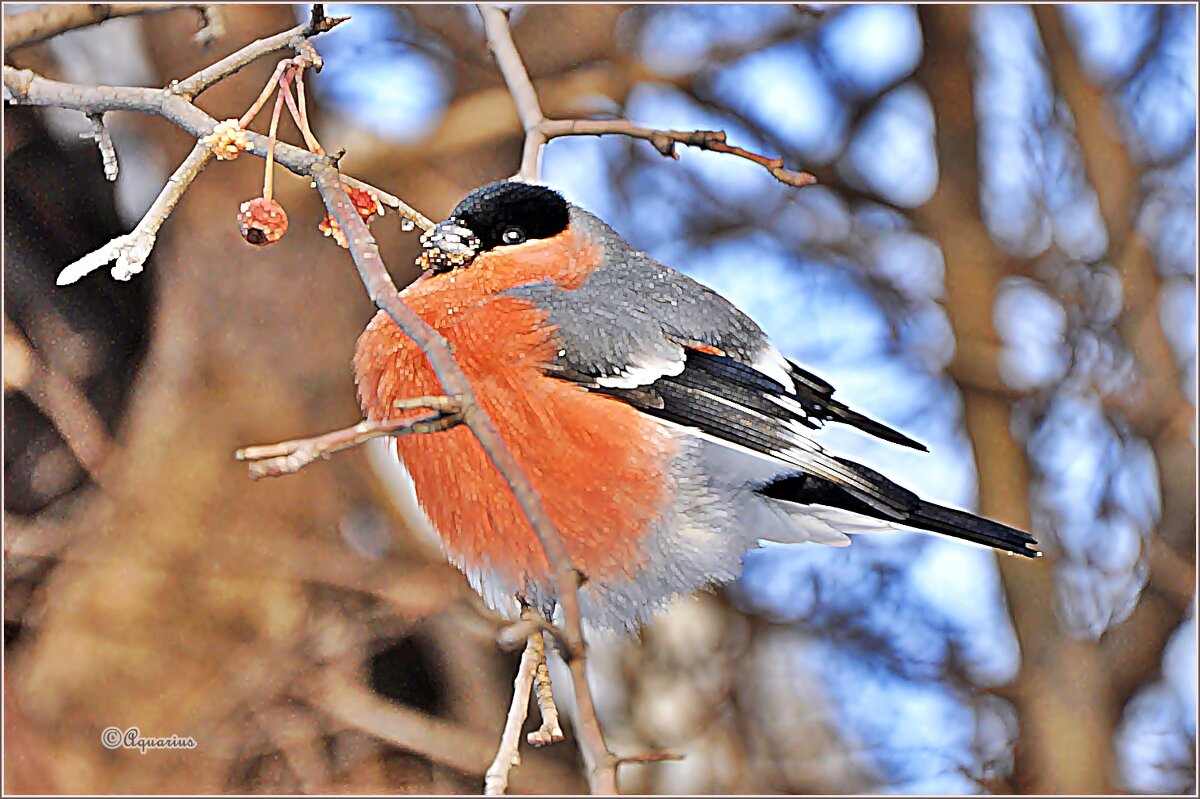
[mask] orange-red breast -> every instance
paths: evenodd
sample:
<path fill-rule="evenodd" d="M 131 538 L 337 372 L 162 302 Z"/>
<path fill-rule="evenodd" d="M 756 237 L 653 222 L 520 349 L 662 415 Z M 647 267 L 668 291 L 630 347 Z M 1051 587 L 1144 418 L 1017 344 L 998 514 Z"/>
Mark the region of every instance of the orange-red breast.
<path fill-rule="evenodd" d="M 633 248 L 603 222 L 542 185 L 502 181 L 473 191 L 423 240 L 425 273 L 401 294 L 419 315 L 449 341 L 478 398 L 543 501 L 585 583 L 580 593 L 583 616 L 590 624 L 633 627 L 671 598 L 738 577 L 743 554 L 762 540 L 847 545 L 847 533 L 914 527 L 1028 556 L 1038 555 L 1028 534 L 977 516 L 924 501 L 871 469 L 831 454 L 805 434 L 831 420 L 892 442 L 924 450 L 923 445 L 839 403 L 830 384 L 783 357 L 754 322 L 717 294 Z M 444 432 L 398 438 L 393 443 L 422 509 L 449 556 L 490 604 L 508 611 L 519 598 L 549 613 L 556 595 L 547 558 L 512 494 L 468 429 L 460 426 Z M 380 311 L 358 340 L 354 366 L 363 413 L 370 419 L 396 419 L 395 400 L 442 393 L 424 354 Z"/>

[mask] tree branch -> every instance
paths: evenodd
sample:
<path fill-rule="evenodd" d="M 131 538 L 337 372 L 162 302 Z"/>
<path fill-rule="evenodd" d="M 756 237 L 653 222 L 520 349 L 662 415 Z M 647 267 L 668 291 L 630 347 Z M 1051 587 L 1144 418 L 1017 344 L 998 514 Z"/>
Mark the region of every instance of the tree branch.
<path fill-rule="evenodd" d="M 448 397 L 423 397 L 397 403 L 397 407 L 406 409 L 429 408 L 431 412 L 421 416 L 382 422 L 365 419 L 354 426 L 313 437 L 282 442 L 277 444 L 253 446 L 237 450 L 235 456 L 238 461 L 250 461 L 250 478 L 276 477 L 296 472 L 318 459 L 364 443 L 375 438 L 445 431 L 462 422 L 458 403 Z"/>
<path fill-rule="evenodd" d="M 192 101 L 204 91 L 262 57 L 286 49 L 292 49 L 301 57 L 312 61 L 311 66 L 319 70 L 323 64 L 319 56 L 307 40 L 311 37 L 328 31 L 349 19 L 349 17 L 326 17 L 323 12 L 313 15 L 309 22 L 267 38 L 258 40 L 181 81 L 172 82 L 168 88 L 170 93 Z"/>
<path fill-rule="evenodd" d="M 639 126 L 628 120 L 602 120 L 580 119 L 552 120 L 545 117 L 528 72 L 513 40 L 507 11 L 481 3 L 478 7 L 489 44 L 512 98 L 525 134 L 521 164 L 516 176 L 525 181 L 536 180 L 540 170 L 540 157 L 544 145 L 553 138 L 584 135 L 621 135 L 648 141 L 663 155 L 677 159 L 676 145 L 681 144 L 706 150 L 734 155 L 759 164 L 780 182 L 797 187 L 813 184 L 817 180 L 812 174 L 785 169 L 782 158 L 773 159 L 727 144 L 724 131 L 676 131 L 651 129 Z"/>
<path fill-rule="evenodd" d="M 1021 655 L 1020 670 L 1010 692 L 1021 724 L 1014 748 L 1014 782 L 1022 793 L 1103 793 L 1109 790 L 1112 714 L 1096 686 L 1101 665 L 1092 645 L 1064 638 L 1054 611 L 1057 602 L 1054 574 L 1048 563 L 1018 563 L 1009 558 L 999 558 L 997 564 Z M 913 214 L 941 245 L 945 262 L 945 308 L 957 342 L 969 342 L 975 351 L 1000 344 L 993 322 L 998 285 L 1005 275 L 1006 259 L 998 253 L 985 226 L 979 206 L 978 132 L 973 108 L 972 39 L 972 8 L 928 5 L 919 7 L 926 52 L 917 74 L 929 94 L 935 122 L 940 179 L 932 197 Z M 1029 467 L 1025 449 L 1012 433 L 1010 400 L 978 386 L 977 382 L 961 385 L 963 422 L 972 445 L 978 478 L 980 514 L 1020 528 L 1030 529 Z"/>
<path fill-rule="evenodd" d="M 748 160 L 765 168 L 774 178 L 787 185 L 801 187 L 817 183 L 816 177 L 808 172 L 798 172 L 785 168 L 782 157 L 773 159 L 727 144 L 725 131 L 681 131 L 652 129 L 638 126 L 627 120 L 606 120 L 573 119 L 569 120 L 542 120 L 537 129 L 546 141 L 564 136 L 601 135 L 615 134 L 649 141 L 661 155 L 677 159 L 676 145 L 680 144 L 714 152 L 729 154 Z"/>
<path fill-rule="evenodd" d="M 199 140 L 211 134 L 218 122 L 178 93 L 168 90 L 135 87 L 85 86 L 50 80 L 27 70 L 20 70 L 4 65 L 4 85 L 7 99 L 14 104 L 65 108 L 92 115 L 118 110 L 158 114 Z M 59 286 L 67 284 L 116 259 L 113 278 L 124 279 L 140 271 L 149 255 L 159 228 L 184 191 L 213 153 L 209 148 L 198 144 L 170 181 L 135 231 L 114 240 L 65 269 L 58 279 Z M 226 64 L 220 75 L 214 72 L 203 79 L 210 84 L 232 74 L 255 58 L 281 48 L 276 36 L 248 47 L 220 63 Z M 297 174 L 309 176 L 320 155 L 278 141 L 274 149 L 274 161 Z M 381 201 L 424 230 L 432 229 L 432 222 L 395 196 L 352 178 L 344 178 L 348 184 L 375 192 Z M 269 137 L 248 130 L 244 132 L 249 152 L 265 158 L 270 150 Z M 330 27 L 341 20 L 329 20 Z"/>
<path fill-rule="evenodd" d="M 430 760 L 468 774 L 482 774 L 492 755 L 492 743 L 476 731 L 380 698 L 360 682 L 337 668 L 330 667 L 305 692 L 315 706 L 331 718 L 403 749 L 421 754 Z M 570 773 L 552 762 L 542 761 L 529 764 L 519 772 L 523 792 L 553 792 L 573 783 Z"/>
<path fill-rule="evenodd" d="M 677 158 L 676 145 L 681 144 L 734 155 L 759 164 L 778 180 L 792 186 L 803 186 L 816 182 L 811 175 L 786 169 L 781 159 L 771 159 L 728 144 L 723 131 L 663 131 L 638 126 L 627 120 L 547 119 L 522 58 L 514 42 L 507 12 L 493 6 L 480 4 L 476 6 L 483 22 L 486 37 L 517 111 L 525 135 L 518 178 L 529 182 L 538 178 L 540 157 L 544 145 L 553 138 L 580 135 L 623 135 L 648 141 L 664 156 Z M 580 743 L 589 771 L 589 781 L 593 793 L 616 794 L 616 767 L 619 761 L 607 747 L 595 712 L 582 658 L 570 656 L 571 649 L 582 655 L 582 646 L 576 647 L 573 631 L 578 623 L 578 612 L 572 591 L 572 605 L 561 601 L 568 633 L 559 640 L 566 645 L 579 714 Z M 553 723 L 557 709 L 548 705 L 542 709 L 546 723 L 536 736 L 538 742 L 554 741 Z M 566 575 L 559 574 L 556 583 L 561 587 Z M 552 553 L 543 538 L 547 554 Z"/>
<path fill-rule="evenodd" d="M 482 18 L 487 40 L 516 107 L 523 128 L 528 136 L 545 119 L 537 94 L 513 39 L 509 22 L 508 11 L 494 6 L 479 4 L 477 8 Z"/>
<path fill-rule="evenodd" d="M 113 18 L 144 15 L 179 9 L 196 9 L 201 12 L 204 24 L 194 37 L 197 42 L 207 44 L 223 34 L 224 25 L 219 6 L 211 4 L 189 4 L 126 3 L 122 4 L 51 4 L 6 17 L 4 27 L 4 51 L 6 55 L 13 49 L 38 43 L 65 32 L 97 24 Z"/>
<path fill-rule="evenodd" d="M 1075 132 L 1089 182 L 1094 189 L 1109 238 L 1107 257 L 1120 275 L 1124 305 L 1115 325 L 1126 350 L 1135 357 L 1142 380 L 1122 395 L 1102 398 L 1125 416 L 1134 432 L 1146 439 L 1154 455 L 1160 487 L 1161 510 L 1154 537 L 1146 544 L 1145 561 L 1150 570 L 1149 585 L 1139 598 L 1137 606 L 1124 622 L 1105 633 L 1101 648 L 1107 659 L 1109 690 L 1114 709 L 1121 713 L 1136 690 L 1160 671 L 1163 652 L 1172 634 L 1178 629 L 1192 600 L 1188 588 L 1195 580 L 1195 508 L 1196 452 L 1189 432 L 1196 411 L 1182 389 L 1183 378 L 1160 318 L 1161 281 L 1146 239 L 1137 226 L 1141 178 L 1138 167 L 1118 136 L 1115 115 L 1103 88 L 1089 81 L 1072 49 L 1058 9 L 1035 7 L 1034 12 L 1049 58 L 1054 83 L 1075 118 Z"/>
<path fill-rule="evenodd" d="M 402 300 L 385 267 L 373 237 L 349 199 L 336 168 L 326 158 L 312 167 L 311 174 L 327 207 L 344 232 L 356 267 L 374 305 L 386 311 L 399 328 L 423 350 L 445 392 L 460 403 L 462 418 L 514 494 L 515 499 L 540 542 L 552 568 L 558 603 L 563 612 L 563 628 L 559 639 L 571 668 L 580 714 L 581 742 L 590 761 L 593 792 L 616 793 L 615 760 L 605 745 L 587 683 L 578 592 L 580 579 L 560 535 L 546 514 L 544 506 L 489 417 L 477 401 L 469 381 L 455 362 L 447 342 Z"/>
<path fill-rule="evenodd" d="M 578 593 L 579 575 L 539 498 L 488 416 L 478 404 L 469 381 L 455 362 L 447 342 L 402 301 L 367 227 L 350 200 L 335 160 L 283 144 L 273 145 L 269 138 L 246 130 L 247 149 L 264 158 L 273 146 L 275 160 L 295 173 L 311 177 L 333 218 L 339 223 L 368 295 L 426 354 L 443 388 L 459 406 L 459 415 L 508 484 L 551 563 L 564 622 L 560 643 L 572 665 L 582 715 L 591 717 L 581 725 L 596 754 L 592 759 L 609 775 L 598 783 L 600 791 L 615 793 L 615 765 L 599 731 L 586 682 Z M 129 87 L 87 87 L 47 80 L 30 71 L 4 66 L 6 100 L 20 104 L 61 107 L 94 114 L 112 110 L 132 110 L 161 115 L 200 140 L 210 134 L 218 122 L 192 104 L 190 98 L 259 57 L 295 43 L 295 37 L 322 31 L 338 23 L 315 10 L 313 21 L 301 31 L 294 30 L 255 43 L 181 83 L 164 90 Z M 352 445 L 367 433 L 384 435 L 384 431 L 355 428 L 318 442 L 293 442 L 269 452 L 288 452 L 260 468 L 264 474 L 294 468 L 313 453 Z M 393 197 L 372 189 L 417 225 L 429 230 L 431 222 Z M 205 162 L 212 152 L 200 142 L 185 165 Z M 173 206 L 179 194 L 165 189 L 162 204 Z M 86 259 L 89 267 L 108 251 Z M 122 248 L 112 242 L 105 250 L 115 253 Z M 151 217 L 146 228 L 162 223 Z M 126 267 L 138 259 L 126 256 Z M 82 271 L 77 266 L 65 278 Z"/>
<path fill-rule="evenodd" d="M 143 271 L 144 265 L 152 251 L 161 227 L 187 189 L 213 156 L 213 150 L 199 141 L 170 178 L 150 208 L 132 232 L 114 239 L 99 249 L 87 255 L 63 269 L 56 280 L 57 285 L 67 285 L 75 282 L 91 272 L 114 261 L 111 274 L 114 279 L 126 280 Z"/>

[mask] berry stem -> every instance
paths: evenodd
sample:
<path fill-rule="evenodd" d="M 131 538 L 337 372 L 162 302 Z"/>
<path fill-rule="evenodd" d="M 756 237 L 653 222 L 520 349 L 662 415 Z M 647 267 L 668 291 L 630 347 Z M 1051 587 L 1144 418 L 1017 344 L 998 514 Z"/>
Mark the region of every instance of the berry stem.
<path fill-rule="evenodd" d="M 297 99 L 299 104 L 300 122 L 301 131 L 313 152 L 321 155 L 325 154 L 323 149 L 312 132 L 308 117 L 306 103 L 306 95 L 303 80 L 303 68 L 297 70 L 295 78 Z"/>
<path fill-rule="evenodd" d="M 255 102 L 238 121 L 239 127 L 245 129 L 259 112 L 275 88 L 285 69 L 293 63 L 293 59 L 284 59 L 278 64 L 274 73 Z"/>
<path fill-rule="evenodd" d="M 294 73 L 300 100 L 300 105 L 297 109 L 297 104 L 292 95 L 290 87 L 280 88 L 295 124 L 300 131 L 310 151 L 324 156 L 323 150 L 308 126 L 302 89 L 301 69 L 297 68 Z"/>
<path fill-rule="evenodd" d="M 269 131 L 269 138 L 264 179 L 263 197 L 267 200 L 272 200 L 273 182 L 274 153 L 277 136 L 278 125 L 284 103 L 284 95 L 288 90 L 288 76 L 286 72 L 279 80 L 280 91 L 275 103 Z"/>

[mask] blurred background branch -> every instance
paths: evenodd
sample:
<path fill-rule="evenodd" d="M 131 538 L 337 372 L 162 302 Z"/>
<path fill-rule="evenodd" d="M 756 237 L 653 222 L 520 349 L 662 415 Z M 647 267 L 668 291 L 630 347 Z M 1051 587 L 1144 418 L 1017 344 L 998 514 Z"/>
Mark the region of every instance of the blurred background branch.
<path fill-rule="evenodd" d="M 68 31 L 97 24 L 113 18 L 144 15 L 182 8 L 193 8 L 200 12 L 204 25 L 193 37 L 198 44 L 207 45 L 219 38 L 225 32 L 220 7 L 215 4 L 193 4 L 169 5 L 150 3 L 99 4 L 68 4 L 64 3 L 40 7 L 11 15 L 5 20 L 4 45 L 5 54 L 16 48 L 35 44 Z"/>

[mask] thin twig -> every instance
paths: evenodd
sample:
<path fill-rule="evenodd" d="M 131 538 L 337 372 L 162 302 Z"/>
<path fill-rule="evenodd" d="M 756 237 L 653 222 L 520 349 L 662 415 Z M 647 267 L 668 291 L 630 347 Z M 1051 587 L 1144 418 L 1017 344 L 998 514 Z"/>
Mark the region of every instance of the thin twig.
<path fill-rule="evenodd" d="M 482 18 L 487 39 L 498 66 L 515 104 L 525 135 L 522 159 L 518 175 L 523 180 L 535 180 L 539 170 L 540 152 L 547 139 L 540 131 L 540 125 L 545 120 L 536 91 L 513 39 L 507 11 L 488 5 L 478 4 L 477 8 Z"/>
<path fill-rule="evenodd" d="M 4 54 L 14 49 L 38 43 L 65 32 L 94 25 L 113 18 L 144 15 L 179 9 L 199 9 L 203 17 L 205 25 L 196 35 L 196 41 L 210 41 L 223 34 L 223 21 L 216 7 L 205 4 L 124 3 L 120 4 L 47 4 L 34 9 L 4 17 Z"/>
<path fill-rule="evenodd" d="M 353 426 L 312 437 L 240 449 L 234 454 L 237 460 L 250 462 L 250 478 L 276 477 L 296 472 L 320 458 L 325 458 L 337 452 L 360 445 L 374 438 L 438 432 L 452 428 L 462 421 L 459 403 L 450 397 L 431 396 L 411 399 L 396 403 L 397 409 L 408 410 L 424 408 L 432 412 L 421 416 L 385 421 L 364 420 Z"/>
<path fill-rule="evenodd" d="M 289 87 L 281 84 L 280 89 L 281 95 L 285 101 L 290 113 L 308 148 L 312 152 L 323 155 L 324 151 L 312 131 L 308 123 L 303 94 L 302 69 L 296 69 L 292 75 L 292 79 L 295 84 L 300 101 L 299 107 Z"/>
<path fill-rule="evenodd" d="M 774 159 L 727 144 L 725 131 L 681 131 L 652 129 L 638 126 L 627 120 L 604 120 L 573 119 L 569 120 L 543 120 L 537 128 L 545 141 L 566 136 L 595 135 L 609 135 L 616 134 L 649 141 L 662 155 L 677 159 L 676 145 L 680 144 L 714 152 L 729 154 L 751 161 L 763 167 L 780 182 L 797 188 L 817 183 L 817 178 L 810 173 L 785 169 L 782 157 Z"/>
<path fill-rule="evenodd" d="M 315 18 L 309 22 L 270 37 L 256 41 L 225 58 L 180 81 L 172 82 L 166 91 L 187 100 L 193 100 L 204 91 L 262 57 L 286 49 L 294 49 L 301 58 L 309 56 L 311 49 L 305 46 L 308 38 L 328 31 L 345 21 L 348 17 L 332 18 L 321 15 L 319 19 Z"/>
<path fill-rule="evenodd" d="M 669 761 L 682 761 L 687 757 L 683 754 L 666 752 L 648 752 L 633 755 L 619 756 L 615 759 L 621 764 L 651 763 Z"/>
<path fill-rule="evenodd" d="M 199 6 L 204 23 L 201 29 L 192 37 L 195 42 L 206 48 L 225 35 L 225 23 L 223 10 L 219 4 L 203 4 Z"/>
<path fill-rule="evenodd" d="M 342 182 L 351 187 L 369 190 L 375 194 L 382 203 L 394 209 L 404 219 L 414 224 L 424 232 L 432 230 L 434 226 L 433 221 L 394 195 L 374 187 L 358 179 L 343 175 Z"/>
<path fill-rule="evenodd" d="M 73 283 L 96 269 L 115 261 L 111 270 L 112 278 L 119 280 L 129 280 L 133 275 L 141 272 L 153 248 L 160 228 L 188 187 L 212 157 L 214 152 L 207 146 L 198 142 L 183 162 L 172 175 L 146 214 L 131 233 L 117 237 L 101 248 L 87 255 L 63 269 L 56 280 L 58 286 Z"/>
<path fill-rule="evenodd" d="M 295 58 L 298 65 L 306 67 L 312 67 L 319 73 L 323 67 L 323 60 L 310 40 L 306 38 L 301 38 L 295 42 L 293 46 L 297 54 Z"/>
<path fill-rule="evenodd" d="M 329 667 L 304 687 L 303 696 L 336 724 L 357 730 L 402 749 L 420 754 L 431 761 L 467 774 L 483 774 L 495 751 L 495 743 L 480 732 L 381 698 L 360 680 L 336 667 Z M 522 793 L 551 793 L 576 784 L 574 770 L 543 759 L 531 759 L 512 781 L 520 781 Z"/>
<path fill-rule="evenodd" d="M 91 138 L 97 143 L 102 159 L 106 179 L 111 182 L 116 180 L 119 174 L 119 163 L 108 128 L 104 121 L 102 114 L 89 114 L 88 119 L 93 128 L 92 134 L 80 134 L 82 138 Z"/>
<path fill-rule="evenodd" d="M 524 130 L 529 134 L 544 118 L 539 99 L 512 36 L 508 11 L 491 5 L 479 4 L 477 8 L 482 18 L 487 39 L 516 107 Z"/>
<path fill-rule="evenodd" d="M 549 621 L 539 614 L 534 613 L 522 616 L 521 620 L 507 625 L 501 629 L 497 636 L 497 643 L 504 651 L 514 651 L 525 643 L 531 634 L 539 630 L 544 633 L 556 638 L 560 631 Z"/>
<path fill-rule="evenodd" d="M 812 174 L 786 169 L 781 157 L 774 159 L 728 144 L 724 131 L 687 131 L 659 130 L 642 127 L 624 119 L 606 120 L 573 119 L 552 120 L 545 117 L 528 72 L 513 40 L 507 12 L 492 6 L 477 5 L 487 37 L 498 66 L 511 95 L 525 134 L 521 163 L 517 175 L 520 180 L 535 181 L 540 171 L 540 157 L 545 144 L 555 138 L 584 135 L 622 135 L 649 141 L 662 155 L 678 159 L 676 145 L 681 144 L 715 152 L 730 154 L 759 164 L 780 182 L 798 188 L 818 182 Z"/>
<path fill-rule="evenodd" d="M 509 771 L 520 762 L 519 748 L 521 731 L 527 716 L 531 691 L 535 677 L 537 654 L 534 636 L 530 636 L 520 662 L 514 682 L 514 692 L 496 755 L 485 774 L 483 794 L 493 796 L 503 795 L 507 787 Z"/>
<path fill-rule="evenodd" d="M 586 681 L 578 592 L 580 577 L 570 560 L 565 544 L 548 517 L 540 499 L 485 411 L 478 405 L 470 382 L 455 361 L 448 343 L 403 302 L 386 269 L 371 233 L 351 202 L 336 165 L 338 157 L 321 156 L 281 144 L 274 150 L 277 160 L 292 171 L 312 178 L 328 209 L 346 235 L 349 248 L 368 294 L 425 353 L 446 394 L 460 402 L 460 415 L 507 484 L 540 543 L 551 566 L 564 621 L 559 644 L 571 668 L 580 714 L 581 740 L 586 740 L 585 757 L 593 764 L 590 781 L 598 792 L 615 793 L 615 764 L 603 741 Z M 5 100 L 17 104 L 64 107 L 91 114 L 112 110 L 133 110 L 161 115 L 200 139 L 210 135 L 217 121 L 193 105 L 190 98 L 257 58 L 288 44 L 290 39 L 283 35 L 259 42 L 165 90 L 130 87 L 87 87 L 47 80 L 27 70 L 4 69 Z M 303 37 L 336 24 L 314 8 L 313 21 L 297 34 Z M 248 150 L 265 157 L 271 140 L 247 131 Z M 427 228 L 432 226 L 425 217 L 409 210 L 405 217 Z M 193 154 L 204 153 L 200 165 L 213 153 L 200 141 Z M 397 208 L 400 201 L 380 193 L 382 199 Z M 117 266 L 131 259 L 122 256 Z M 112 244 L 103 249 L 119 249 Z"/>
<path fill-rule="evenodd" d="M 306 95 L 303 77 L 303 69 L 298 69 L 295 75 L 296 97 L 298 102 L 298 115 L 297 124 L 307 144 L 313 152 L 323 155 L 325 152 L 311 129 L 307 112 Z M 297 110 L 292 104 L 289 94 L 289 106 L 293 111 Z"/>

